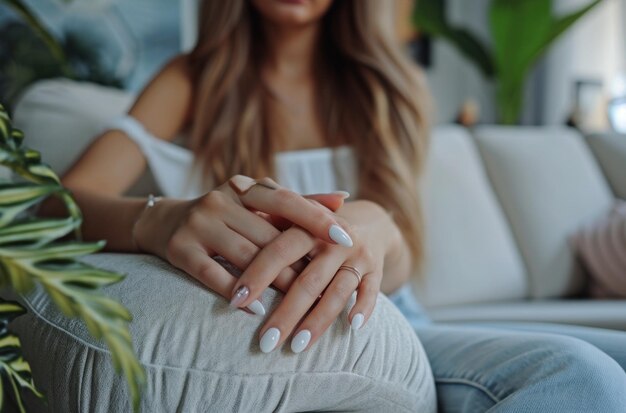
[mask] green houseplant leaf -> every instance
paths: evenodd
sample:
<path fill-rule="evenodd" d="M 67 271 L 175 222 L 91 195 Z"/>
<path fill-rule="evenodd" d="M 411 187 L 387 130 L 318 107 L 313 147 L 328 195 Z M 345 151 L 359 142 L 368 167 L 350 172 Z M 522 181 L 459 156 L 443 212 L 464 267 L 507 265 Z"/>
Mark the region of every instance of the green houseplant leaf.
<path fill-rule="evenodd" d="M 557 37 L 563 33 L 589 11 L 599 4 L 602 0 L 596 0 L 575 12 L 561 18 L 556 18 L 552 13 L 552 0 L 492 0 L 490 12 L 490 23 L 493 42 L 493 53 L 498 82 L 497 100 L 501 112 L 500 116 L 503 123 L 508 124 L 516 123 L 519 119 L 523 102 L 524 85 L 531 68 L 536 62 L 547 50 Z"/>
<path fill-rule="evenodd" d="M 8 324 L 16 317 L 22 315 L 25 311 L 23 307 L 17 303 L 13 302 L 8 302 L 0 299 L 0 412 L 8 411 L 9 407 L 16 408 L 21 413 L 25 413 L 25 409 L 21 397 L 21 389 L 29 391 L 38 397 L 43 398 L 43 395 L 36 389 L 28 363 L 24 361 L 21 355 L 21 344 L 19 338 L 8 331 Z M 9 401 L 6 397 L 7 394 L 13 402 L 13 406 L 9 406 Z"/>
<path fill-rule="evenodd" d="M 95 268 L 78 260 L 83 256 L 99 251 L 104 246 L 104 242 L 87 243 L 61 240 L 81 226 L 82 216 L 76 203 L 51 169 L 40 161 L 40 154 L 22 146 L 23 136 L 21 132 L 13 128 L 6 112 L 0 104 L 0 164 L 9 167 L 24 180 L 19 182 L 0 182 L 0 287 L 10 287 L 21 293 L 26 293 L 39 284 L 65 315 L 82 319 L 93 337 L 103 340 L 110 350 L 114 367 L 126 377 L 135 411 L 139 406 L 141 389 L 145 383 L 145 374 L 134 352 L 128 326 L 132 316 L 121 304 L 103 295 L 98 289 L 123 280 L 122 275 Z M 17 379 L 15 374 L 2 377 L 13 377 L 16 384 L 4 389 L 0 402 L 7 403 L 6 390 L 10 390 L 17 408 L 23 409 L 19 392 L 22 387 L 39 394 L 33 386 L 25 386 L 32 381 L 28 364 L 19 357 L 19 346 L 14 346 L 18 355 L 12 368 L 19 372 L 24 372 L 26 379 Z M 28 211 L 49 196 L 55 196 L 62 200 L 68 212 L 68 216 L 64 218 L 45 218 L 33 217 Z M 3 339 L 0 335 L 0 351 Z"/>
<path fill-rule="evenodd" d="M 486 77 L 491 77 L 494 73 L 493 61 L 489 50 L 480 40 L 466 29 L 454 27 L 448 23 L 445 13 L 445 0 L 417 0 L 414 8 L 412 17 L 413 23 L 419 30 L 434 36 L 439 36 L 451 42 L 464 56 L 477 65 L 477 66 Z"/>

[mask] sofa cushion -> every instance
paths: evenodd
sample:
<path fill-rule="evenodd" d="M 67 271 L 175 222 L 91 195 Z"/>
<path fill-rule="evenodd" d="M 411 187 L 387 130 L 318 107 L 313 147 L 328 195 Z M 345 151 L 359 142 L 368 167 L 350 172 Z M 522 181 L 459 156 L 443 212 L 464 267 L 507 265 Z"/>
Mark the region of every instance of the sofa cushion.
<path fill-rule="evenodd" d="M 345 311 L 312 348 L 300 354 L 291 353 L 288 343 L 268 355 L 260 352 L 257 336 L 264 319 L 229 307 L 228 302 L 207 290 L 187 276 L 156 257 L 124 254 L 99 254 L 88 257 L 86 261 L 100 267 L 128 274 L 122 282 L 105 289 L 107 295 L 121 301 L 134 316 L 130 329 L 138 356 L 147 373 L 147 382 L 142 401 L 142 412 L 255 411 L 375 411 L 434 412 L 436 408 L 434 385 L 428 361 L 419 340 L 404 318 L 384 296 L 380 296 L 374 312 L 367 324 L 356 333 L 350 329 Z M 12 328 L 21 338 L 25 356 L 31 363 L 34 379 L 47 396 L 49 406 L 30 406 L 29 411 L 82 412 L 131 412 L 124 379 L 114 373 L 110 358 L 102 343 L 91 338 L 82 322 L 64 317 L 40 289 L 25 298 L 29 313 L 13 321 Z M 270 309 L 277 303 L 278 294 L 269 289 L 261 300 Z"/>
<path fill-rule="evenodd" d="M 611 329 L 626 331 L 626 300 L 561 300 L 544 300 L 490 303 L 455 306 L 434 309 L 428 313 L 435 321 L 444 323 L 459 322 L 467 323 L 482 322 L 535 322 L 569 324 Z"/>
<path fill-rule="evenodd" d="M 491 188 L 472 140 L 465 129 L 453 126 L 439 126 L 433 132 L 422 193 L 423 197 L 426 229 L 426 276 L 415 280 L 415 291 L 426 306 L 436 306 L 508 299 L 519 299 L 527 296 L 526 273 L 504 215 Z"/>
<path fill-rule="evenodd" d="M 626 135 L 620 134 L 595 134 L 587 137 L 586 141 L 592 150 L 616 196 L 619 198 L 626 200 Z"/>
<path fill-rule="evenodd" d="M 530 276 L 530 291 L 533 298 L 559 297 L 581 292 L 583 284 L 583 277 L 576 267 L 574 254 L 567 240 L 579 227 L 607 212 L 613 203 L 613 196 L 595 160 L 579 134 L 573 130 L 559 127 L 551 128 L 485 126 L 475 129 L 474 135 L 490 179 L 512 228 Z"/>
<path fill-rule="evenodd" d="M 134 100 L 134 95 L 121 90 L 85 82 L 78 82 L 66 79 L 54 79 L 40 81 L 29 87 L 21 97 L 15 108 L 14 115 L 14 125 L 24 132 L 26 145 L 41 152 L 44 159 L 57 174 L 61 175 L 67 171 L 108 122 L 127 111 Z M 145 195 L 156 192 L 156 185 L 149 171 L 129 190 L 129 195 Z"/>

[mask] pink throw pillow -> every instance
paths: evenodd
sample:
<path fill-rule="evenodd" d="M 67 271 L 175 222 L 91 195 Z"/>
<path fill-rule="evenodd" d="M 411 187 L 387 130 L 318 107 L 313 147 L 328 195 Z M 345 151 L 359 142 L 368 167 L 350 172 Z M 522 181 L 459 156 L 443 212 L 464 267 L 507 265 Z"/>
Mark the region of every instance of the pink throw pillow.
<path fill-rule="evenodd" d="M 576 234 L 573 240 L 576 249 L 590 273 L 591 279 L 589 292 L 592 297 L 601 298 L 626 298 L 626 201 L 618 201 L 607 216 L 600 219 L 591 225 L 583 229 Z"/>

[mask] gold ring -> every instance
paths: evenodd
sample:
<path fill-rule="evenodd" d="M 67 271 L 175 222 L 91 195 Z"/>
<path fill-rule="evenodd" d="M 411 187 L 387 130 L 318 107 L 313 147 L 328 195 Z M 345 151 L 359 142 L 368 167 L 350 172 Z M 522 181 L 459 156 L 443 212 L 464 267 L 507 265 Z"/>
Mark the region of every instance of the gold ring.
<path fill-rule="evenodd" d="M 362 280 L 362 275 L 360 271 L 356 268 L 352 266 L 344 265 L 343 265 L 339 267 L 339 270 L 345 270 L 350 272 L 356 276 L 358 281 L 358 284 L 359 286 Z"/>

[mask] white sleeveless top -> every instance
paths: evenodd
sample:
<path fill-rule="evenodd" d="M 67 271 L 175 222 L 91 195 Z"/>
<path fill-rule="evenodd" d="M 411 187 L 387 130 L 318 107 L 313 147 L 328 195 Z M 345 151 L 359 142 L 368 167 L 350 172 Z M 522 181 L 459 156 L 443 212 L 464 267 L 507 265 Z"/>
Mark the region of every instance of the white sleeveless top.
<path fill-rule="evenodd" d="M 348 145 L 335 148 L 326 148 L 281 152 L 275 156 L 276 179 L 282 185 L 300 194 L 325 193 L 340 190 L 347 191 L 355 195 L 358 191 L 357 166 L 353 151 Z M 149 133 L 140 122 L 129 116 L 123 116 L 110 123 L 104 130 L 121 130 L 138 145 L 145 157 L 157 184 L 163 195 L 167 197 L 189 199 L 202 195 L 203 191 L 201 171 L 197 163 L 194 163 L 194 154 L 189 149 L 156 137 Z"/>

